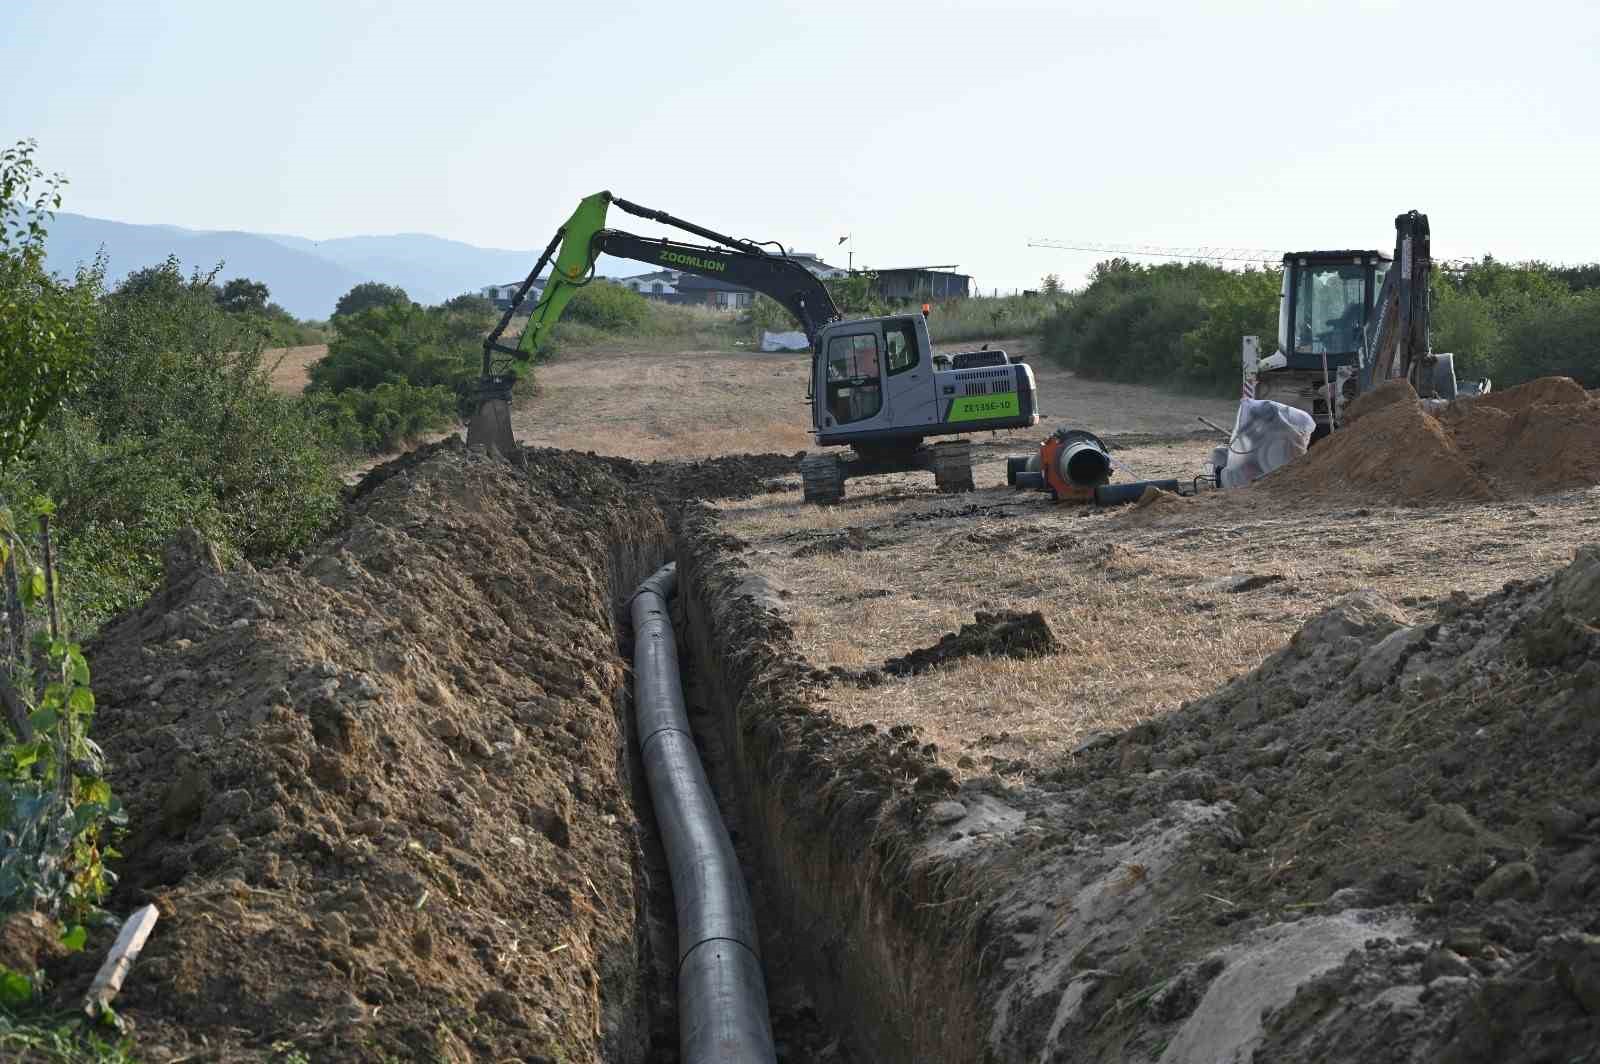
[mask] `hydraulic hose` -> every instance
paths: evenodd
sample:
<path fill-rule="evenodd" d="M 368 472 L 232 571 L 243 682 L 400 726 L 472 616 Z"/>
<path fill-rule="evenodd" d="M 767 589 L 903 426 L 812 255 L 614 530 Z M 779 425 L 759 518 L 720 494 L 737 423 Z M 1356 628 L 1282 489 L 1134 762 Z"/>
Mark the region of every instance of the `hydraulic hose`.
<path fill-rule="evenodd" d="M 681 1064 L 775 1064 L 776 1058 L 752 905 L 733 849 L 700 761 L 684 705 L 675 640 L 666 602 L 675 589 L 675 565 L 668 564 L 639 586 L 630 603 L 635 639 L 635 712 L 641 756 L 668 864 L 676 911 L 678 948 L 679 1041 Z"/>

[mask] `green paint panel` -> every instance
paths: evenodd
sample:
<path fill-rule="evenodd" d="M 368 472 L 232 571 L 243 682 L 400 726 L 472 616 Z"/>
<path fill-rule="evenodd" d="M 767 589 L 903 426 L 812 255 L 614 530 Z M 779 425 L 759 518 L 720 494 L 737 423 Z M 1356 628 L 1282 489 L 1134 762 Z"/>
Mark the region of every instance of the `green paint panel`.
<path fill-rule="evenodd" d="M 584 198 L 564 227 L 563 242 L 554 262 L 548 282 L 532 311 L 529 322 L 518 341 L 518 349 L 528 356 L 536 354 L 575 292 L 588 280 L 593 264 L 591 245 L 594 236 L 604 227 L 611 196 L 609 192 L 601 192 Z"/>
<path fill-rule="evenodd" d="M 980 396 L 966 396 L 954 400 L 947 418 L 948 422 L 978 421 L 1019 416 L 1020 409 L 1017 391 Z"/>

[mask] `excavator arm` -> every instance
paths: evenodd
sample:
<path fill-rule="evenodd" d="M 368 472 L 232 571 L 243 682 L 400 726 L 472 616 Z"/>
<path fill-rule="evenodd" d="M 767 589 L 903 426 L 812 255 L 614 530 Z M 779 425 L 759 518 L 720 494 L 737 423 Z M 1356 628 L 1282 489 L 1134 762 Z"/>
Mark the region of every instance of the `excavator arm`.
<path fill-rule="evenodd" d="M 730 237 L 679 218 L 600 192 L 584 199 L 541 256 L 484 346 L 484 376 L 492 377 L 497 354 L 524 363 L 538 352 L 575 291 L 592 281 L 597 258 L 602 253 L 675 270 L 698 274 L 766 294 L 780 303 L 798 321 L 813 344 L 820 328 L 842 317 L 825 286 L 813 273 L 781 252 L 770 251 L 758 243 Z M 647 238 L 605 226 L 607 207 L 613 204 L 628 213 L 665 224 L 715 242 L 713 247 L 664 238 Z M 499 343 L 502 334 L 545 266 L 554 259 L 548 281 L 531 311 L 529 322 L 514 347 Z"/>
<path fill-rule="evenodd" d="M 1407 378 L 1420 393 L 1426 392 L 1425 380 L 1433 365 L 1429 324 L 1429 286 L 1432 261 L 1428 216 L 1413 210 L 1396 217 L 1396 248 L 1393 262 L 1374 301 L 1373 314 L 1365 331 L 1360 368 L 1362 393 L 1389 379 Z"/>

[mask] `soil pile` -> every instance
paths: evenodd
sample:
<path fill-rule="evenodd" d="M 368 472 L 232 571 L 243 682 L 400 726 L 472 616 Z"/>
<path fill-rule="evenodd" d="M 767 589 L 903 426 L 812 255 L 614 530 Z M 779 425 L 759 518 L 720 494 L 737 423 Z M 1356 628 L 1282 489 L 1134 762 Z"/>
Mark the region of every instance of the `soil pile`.
<path fill-rule="evenodd" d="M 646 1056 L 636 826 L 620 761 L 623 672 L 612 627 L 613 603 L 665 553 L 665 519 L 595 462 L 530 452 L 526 471 L 449 442 L 374 472 L 355 492 L 340 529 L 293 566 L 222 572 L 208 546 L 191 535 L 169 553 L 165 586 L 148 605 L 110 625 L 89 650 L 101 709 L 96 729 L 132 818 L 115 908 L 156 901 L 163 917 L 117 1006 L 138 1025 L 142 1059 L 251 1059 L 298 1050 L 315 1060 L 639 1060 Z"/>
<path fill-rule="evenodd" d="M 1485 397 L 1463 398 L 1432 415 L 1406 381 L 1390 381 L 1357 400 L 1350 409 L 1350 425 L 1312 448 L 1308 455 L 1259 481 L 1260 490 L 1283 497 L 1344 496 L 1407 505 L 1457 501 L 1518 498 L 1600 484 L 1600 405 L 1570 378 L 1545 378 Z"/>
<path fill-rule="evenodd" d="M 523 452 L 530 461 L 541 463 L 562 462 L 602 468 L 619 481 L 647 494 L 672 513 L 686 500 L 742 499 L 771 492 L 793 490 L 793 486 L 780 483 L 781 478 L 797 473 L 804 451 L 788 455 L 774 453 L 733 455 L 694 460 L 638 462 L 624 458 L 529 447 Z"/>
<path fill-rule="evenodd" d="M 915 649 L 905 656 L 887 660 L 881 669 L 885 674 L 900 676 L 914 675 L 962 658 L 976 656 L 1000 656 L 1018 658 L 1031 658 L 1059 652 L 1061 647 L 1040 611 L 1001 610 L 992 612 L 977 611 L 974 622 L 962 626 L 959 632 L 946 634 L 932 647 Z"/>
<path fill-rule="evenodd" d="M 1600 547 L 1589 546 L 1553 578 L 1511 585 L 1481 601 L 1451 600 L 1432 621 L 1417 620 L 1372 592 L 1354 592 L 1320 615 L 1254 672 L 1199 702 L 1105 742 L 1088 744 L 1056 780 L 1063 790 L 1047 821 L 1068 843 L 1064 867 L 1078 875 L 1097 861 L 1118 871 L 1099 910 L 1064 913 L 1050 934 L 1089 943 L 1057 981 L 1047 981 L 1049 948 L 1023 966 L 1009 1003 L 1014 1023 L 1007 1045 L 1032 1058 L 1052 1046 L 1090 1048 L 1088 1059 L 1148 1060 L 1253 1059 L 1511 1062 L 1594 1060 L 1600 1033 Z M 1002 906 L 1001 929 L 1038 911 L 1036 899 Z M 1051 889 L 1087 894 L 1059 875 Z"/>

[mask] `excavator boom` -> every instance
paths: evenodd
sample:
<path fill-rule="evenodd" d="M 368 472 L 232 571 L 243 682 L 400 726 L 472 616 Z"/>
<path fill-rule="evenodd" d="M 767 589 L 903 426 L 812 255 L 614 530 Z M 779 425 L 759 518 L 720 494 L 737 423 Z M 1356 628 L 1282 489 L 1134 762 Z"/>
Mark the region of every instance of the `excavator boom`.
<path fill-rule="evenodd" d="M 577 290 L 592 281 L 598 255 L 606 254 L 712 278 L 766 294 L 780 303 L 796 318 L 813 344 L 820 328 L 842 318 L 825 286 L 813 273 L 781 252 L 768 251 L 760 244 L 728 236 L 676 217 L 602 192 L 585 198 L 546 249 L 485 344 L 484 376 L 493 375 L 495 353 L 523 362 L 534 357 Z M 716 246 L 698 245 L 666 238 L 649 238 L 606 227 L 607 209 L 613 204 L 628 213 L 677 228 L 715 242 Z M 551 272 L 515 348 L 500 344 L 500 337 L 541 272 L 553 257 Z"/>

